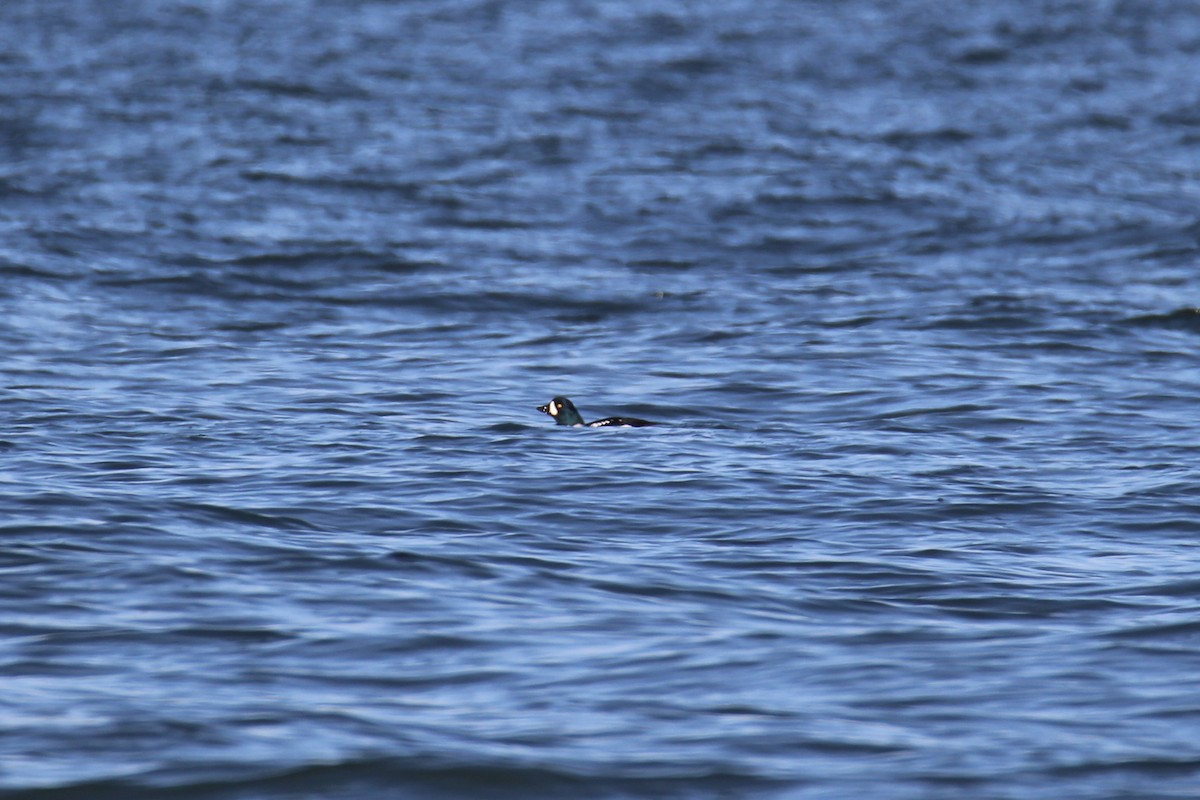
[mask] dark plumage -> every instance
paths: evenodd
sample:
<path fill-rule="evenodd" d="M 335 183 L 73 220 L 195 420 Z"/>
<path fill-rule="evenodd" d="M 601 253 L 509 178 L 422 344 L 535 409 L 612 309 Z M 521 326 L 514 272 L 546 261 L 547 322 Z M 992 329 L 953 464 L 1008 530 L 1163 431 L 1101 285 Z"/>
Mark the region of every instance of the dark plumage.
<path fill-rule="evenodd" d="M 573 403 L 567 397 L 557 396 L 545 405 L 539 406 L 538 410 L 553 417 L 558 425 L 595 428 L 606 427 L 641 427 L 654 425 L 658 423 L 630 417 L 610 417 L 594 421 L 589 423 L 585 422 Z"/>

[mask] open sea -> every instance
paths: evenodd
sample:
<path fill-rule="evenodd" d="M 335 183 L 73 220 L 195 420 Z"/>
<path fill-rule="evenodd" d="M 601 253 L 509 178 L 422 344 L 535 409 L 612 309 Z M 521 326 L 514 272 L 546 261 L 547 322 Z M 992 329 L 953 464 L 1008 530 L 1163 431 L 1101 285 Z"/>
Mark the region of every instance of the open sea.
<path fill-rule="evenodd" d="M 1153 800 L 1200 798 L 1200 14 L 1189 0 L 844 0 L 6 0 L 0 21 L 0 797 L 39 800 L 338 800 L 496 798 L 855 800 Z M 560 427 L 535 408 L 563 394 L 590 420 L 621 413 L 663 423 L 646 429 Z"/>

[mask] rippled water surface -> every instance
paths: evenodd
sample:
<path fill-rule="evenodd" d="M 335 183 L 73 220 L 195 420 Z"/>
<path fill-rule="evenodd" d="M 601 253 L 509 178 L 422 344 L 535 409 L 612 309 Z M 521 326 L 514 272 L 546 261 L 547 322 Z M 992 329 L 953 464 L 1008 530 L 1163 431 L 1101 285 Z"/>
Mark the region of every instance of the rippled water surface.
<path fill-rule="evenodd" d="M 0 796 L 43 798 L 718 797 L 738 798 L 1191 798 L 1200 794 L 1200 361 L 1200 18 L 1187 2 L 630 2 L 49 0 L 0 4 L 0 411 Z M 560 428 L 534 407 L 570 395 L 588 420 L 621 413 L 664 423 L 640 430 Z"/>

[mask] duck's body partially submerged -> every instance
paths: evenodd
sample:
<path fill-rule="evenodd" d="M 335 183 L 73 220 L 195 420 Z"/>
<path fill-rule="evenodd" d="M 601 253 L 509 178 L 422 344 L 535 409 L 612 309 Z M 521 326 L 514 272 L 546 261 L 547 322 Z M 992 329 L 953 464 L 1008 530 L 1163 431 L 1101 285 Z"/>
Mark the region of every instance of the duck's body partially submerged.
<path fill-rule="evenodd" d="M 566 397 L 559 396 L 554 398 L 548 403 L 538 407 L 538 410 L 553 417 L 558 425 L 595 428 L 608 427 L 641 427 L 654 425 L 657 423 L 630 417 L 610 417 L 590 422 L 585 422 L 573 403 Z"/>

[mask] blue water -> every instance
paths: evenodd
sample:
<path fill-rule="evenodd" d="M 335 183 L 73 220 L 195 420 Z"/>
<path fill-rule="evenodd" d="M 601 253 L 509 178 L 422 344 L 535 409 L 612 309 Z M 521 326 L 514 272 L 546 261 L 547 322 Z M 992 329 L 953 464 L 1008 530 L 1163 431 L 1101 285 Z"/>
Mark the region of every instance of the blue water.
<path fill-rule="evenodd" d="M 0 4 L 0 796 L 42 798 L 873 798 L 1194 798 L 1200 793 L 1200 94 L 1200 19 L 1185 1 L 1001 3 L 629 0 L 340 2 L 43 0 Z M 588 420 L 621 413 L 664 423 L 646 429 L 566 429 L 535 410 L 555 395 L 570 395 Z"/>

